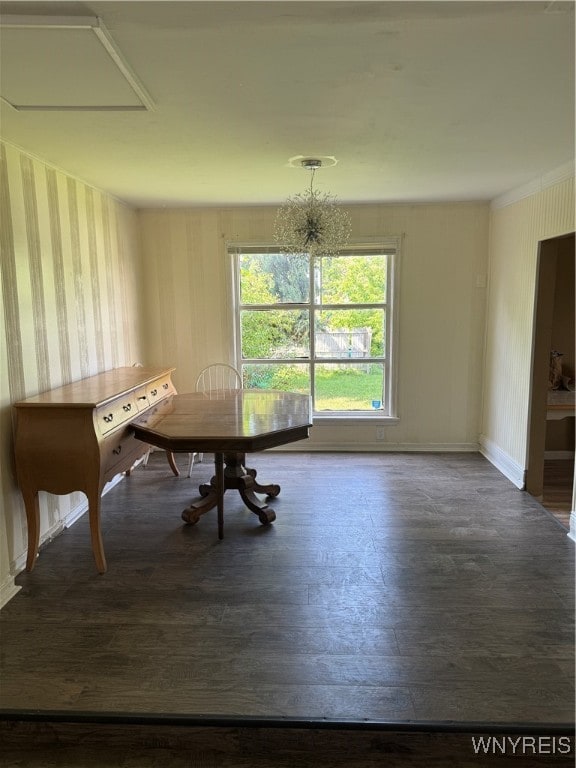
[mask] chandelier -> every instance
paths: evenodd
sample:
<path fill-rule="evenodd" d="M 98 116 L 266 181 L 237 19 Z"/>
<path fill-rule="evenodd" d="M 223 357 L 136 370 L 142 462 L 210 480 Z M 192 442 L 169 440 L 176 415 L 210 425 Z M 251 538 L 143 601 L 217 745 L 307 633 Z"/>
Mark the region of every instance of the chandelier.
<path fill-rule="evenodd" d="M 308 253 L 314 256 L 335 256 L 347 245 L 351 229 L 351 222 L 348 212 L 339 207 L 334 196 L 328 193 L 321 193 L 313 188 L 315 171 L 322 166 L 322 160 L 310 158 L 301 160 L 302 167 L 311 171 L 310 187 L 306 192 L 297 194 L 287 199 L 283 206 L 278 209 L 274 227 L 274 239 L 282 252 L 292 254 Z"/>

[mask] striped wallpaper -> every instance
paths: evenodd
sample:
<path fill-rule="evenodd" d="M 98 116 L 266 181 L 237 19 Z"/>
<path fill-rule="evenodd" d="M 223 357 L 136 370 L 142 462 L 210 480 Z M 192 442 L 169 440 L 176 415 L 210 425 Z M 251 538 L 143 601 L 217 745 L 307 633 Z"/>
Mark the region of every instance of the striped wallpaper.
<path fill-rule="evenodd" d="M 5 585 L 15 562 L 20 561 L 26 547 L 26 526 L 23 505 L 15 484 L 12 454 L 12 402 L 107 369 L 140 361 L 142 357 L 139 302 L 142 292 L 136 213 L 125 205 L 8 144 L 0 143 L 0 189 L 2 308 L 2 346 L 0 350 L 1 487 L 0 540 L 0 591 Z M 61 497 L 41 494 L 42 538 L 59 528 L 63 520 L 85 499 L 82 494 Z"/>
<path fill-rule="evenodd" d="M 487 318 L 484 369 L 484 397 L 482 417 L 481 440 L 488 453 L 496 452 L 516 470 L 520 485 L 526 464 L 532 351 L 533 317 L 537 270 L 538 244 L 542 240 L 573 232 L 575 228 L 574 203 L 574 177 L 509 205 L 492 209 L 491 214 L 489 257 L 489 290 L 487 298 Z"/>

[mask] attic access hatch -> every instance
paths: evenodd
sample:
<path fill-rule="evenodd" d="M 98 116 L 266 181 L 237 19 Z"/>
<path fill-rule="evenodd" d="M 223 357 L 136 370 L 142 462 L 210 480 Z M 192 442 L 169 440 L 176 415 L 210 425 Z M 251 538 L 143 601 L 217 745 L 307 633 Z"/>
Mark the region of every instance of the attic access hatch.
<path fill-rule="evenodd" d="M 155 108 L 151 98 L 125 60 L 100 18 L 89 16 L 48 16 L 2 15 L 0 19 L 0 99 L 17 111 L 144 111 Z"/>

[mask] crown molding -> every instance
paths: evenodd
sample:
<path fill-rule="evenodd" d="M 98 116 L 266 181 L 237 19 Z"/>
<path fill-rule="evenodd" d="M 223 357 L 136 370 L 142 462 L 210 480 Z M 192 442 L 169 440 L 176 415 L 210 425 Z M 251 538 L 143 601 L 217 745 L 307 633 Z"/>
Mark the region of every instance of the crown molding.
<path fill-rule="evenodd" d="M 574 160 L 571 160 L 521 186 L 515 188 L 493 199 L 490 204 L 492 210 L 504 207 L 536 194 L 550 187 L 575 177 L 575 167 Z"/>

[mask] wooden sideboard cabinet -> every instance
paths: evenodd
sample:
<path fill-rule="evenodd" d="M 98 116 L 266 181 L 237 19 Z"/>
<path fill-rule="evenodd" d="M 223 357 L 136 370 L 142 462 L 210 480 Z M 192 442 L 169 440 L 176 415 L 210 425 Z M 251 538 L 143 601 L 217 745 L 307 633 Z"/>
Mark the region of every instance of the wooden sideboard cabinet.
<path fill-rule="evenodd" d="M 174 368 L 124 367 L 108 371 L 40 394 L 14 404 L 16 413 L 15 428 L 15 452 L 17 479 L 25 504 L 28 532 L 27 570 L 32 570 L 38 553 L 40 529 L 38 494 L 40 490 L 60 495 L 78 491 L 84 492 L 88 499 L 92 547 L 98 571 L 103 574 L 107 568 L 100 528 L 100 512 L 101 496 L 104 485 L 116 475 L 130 469 L 136 461 L 147 452 L 148 446 L 135 438 L 130 426 L 131 421 L 147 412 L 151 415 L 169 405 L 168 398 L 176 392 L 171 377 Z"/>

